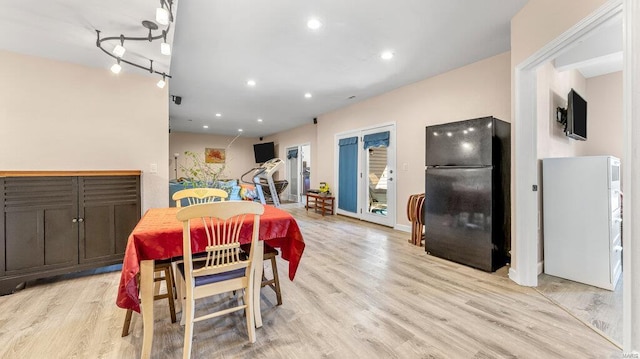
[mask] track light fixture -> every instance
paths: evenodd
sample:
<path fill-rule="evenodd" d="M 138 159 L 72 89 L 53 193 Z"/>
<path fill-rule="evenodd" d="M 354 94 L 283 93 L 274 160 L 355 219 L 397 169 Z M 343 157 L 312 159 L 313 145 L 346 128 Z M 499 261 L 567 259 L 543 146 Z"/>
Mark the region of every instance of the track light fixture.
<path fill-rule="evenodd" d="M 173 22 L 173 17 L 172 10 L 173 0 L 160 0 L 160 8 L 156 8 L 156 22 L 162 25 L 167 25 L 171 22 Z"/>
<path fill-rule="evenodd" d="M 161 25 L 167 26 L 158 34 L 154 34 L 154 31 L 159 30 L 158 24 L 152 21 L 146 20 L 142 21 L 142 26 L 149 31 L 147 36 L 126 36 L 122 34 L 120 36 L 100 37 L 100 30 L 96 30 L 97 35 L 96 46 L 100 48 L 103 52 L 115 59 L 117 62 L 111 67 L 111 71 L 117 74 L 121 71 L 121 62 L 162 76 L 162 80 L 158 81 L 157 86 L 163 88 L 166 84 L 166 79 L 171 77 L 171 75 L 153 69 L 153 60 L 149 58 L 149 65 L 148 67 L 132 60 L 128 60 L 124 58 L 126 50 L 124 46 L 125 41 L 144 41 L 153 42 L 157 40 L 161 40 L 160 53 L 167 56 L 171 55 L 171 48 L 167 40 L 167 36 L 171 28 L 171 24 L 173 21 L 173 0 L 160 0 L 160 7 L 156 11 L 156 21 Z M 110 44 L 113 40 L 119 42 L 114 46 L 112 51 L 108 51 L 104 46 L 105 42 Z"/>

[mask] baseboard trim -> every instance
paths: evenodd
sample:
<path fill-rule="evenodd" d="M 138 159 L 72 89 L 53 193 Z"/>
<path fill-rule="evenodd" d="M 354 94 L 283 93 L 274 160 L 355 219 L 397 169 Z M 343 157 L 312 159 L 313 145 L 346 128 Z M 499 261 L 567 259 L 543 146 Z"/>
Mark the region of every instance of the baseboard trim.
<path fill-rule="evenodd" d="M 410 233 L 411 231 L 411 226 L 407 225 L 396 224 L 394 227 L 395 230 L 399 230 L 400 231 Z"/>
<path fill-rule="evenodd" d="M 539 261 L 537 267 L 537 271 L 538 275 L 542 274 L 543 272 L 544 265 L 544 261 Z"/>

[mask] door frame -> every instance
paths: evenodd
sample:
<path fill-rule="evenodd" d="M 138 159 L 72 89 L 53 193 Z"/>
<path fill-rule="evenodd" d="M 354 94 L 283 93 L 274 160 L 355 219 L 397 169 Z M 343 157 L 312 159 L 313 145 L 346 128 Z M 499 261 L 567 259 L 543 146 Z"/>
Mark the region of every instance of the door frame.
<path fill-rule="evenodd" d="M 365 191 L 369 184 L 365 180 L 363 172 L 364 168 L 363 162 L 364 150 L 362 147 L 362 138 L 364 134 L 375 133 L 377 130 L 382 131 L 390 131 L 390 144 L 389 148 L 392 154 L 388 155 L 388 160 L 395 166 L 397 162 L 396 156 L 397 152 L 396 137 L 397 126 L 395 121 L 393 121 L 341 132 L 334 135 L 334 148 L 336 152 L 334 164 L 334 180 L 335 186 L 334 195 L 336 198 L 336 213 L 342 215 L 388 226 L 393 228 L 396 224 L 397 202 L 397 191 L 396 187 L 398 170 L 394 167 L 393 193 L 390 196 L 388 190 L 387 200 L 388 204 L 387 211 L 388 223 L 381 223 L 377 221 L 371 221 L 371 216 L 365 216 L 364 206 L 368 200 Z M 357 167 L 358 179 L 357 213 L 348 212 L 339 208 L 338 198 L 339 188 L 338 184 L 339 172 L 339 148 L 338 143 L 340 139 L 358 136 L 358 169 Z"/>
<path fill-rule="evenodd" d="M 311 152 L 311 143 L 307 142 L 308 143 L 289 145 L 285 147 L 285 155 L 287 155 L 289 150 L 294 148 L 298 150 L 298 156 L 296 160 L 298 169 L 298 174 L 297 187 L 298 189 L 297 200 L 293 200 L 291 197 L 291 194 L 287 194 L 288 200 L 293 201 L 297 203 L 302 203 L 304 194 L 302 191 L 304 184 L 303 184 L 302 153 L 302 148 L 305 146 L 309 146 L 309 152 Z M 291 186 L 291 175 L 289 167 L 288 158 L 285 161 L 285 179 L 289 182 L 289 186 Z"/>
<path fill-rule="evenodd" d="M 515 239 L 512 244 L 514 261 L 509 271 L 509 278 L 519 284 L 526 286 L 537 286 L 538 226 L 539 211 L 537 194 L 531 187 L 538 184 L 537 147 L 536 70 L 540 65 L 549 61 L 578 41 L 589 35 L 601 25 L 622 13 L 623 19 L 623 44 L 624 60 L 623 93 L 624 156 L 622 160 L 625 167 L 623 171 L 625 218 L 633 218 L 634 213 L 640 213 L 640 152 L 637 145 L 640 141 L 640 96 L 632 96 L 640 92 L 640 5 L 637 0 L 610 0 L 595 11 L 515 67 L 514 76 L 514 98 L 515 166 Z M 625 266 L 623 273 L 623 346 L 626 353 L 636 352 L 640 350 L 640 327 L 634 323 L 640 323 L 640 230 L 635 230 L 639 225 L 627 219 L 623 224 L 625 247 L 623 251 L 623 259 Z"/>

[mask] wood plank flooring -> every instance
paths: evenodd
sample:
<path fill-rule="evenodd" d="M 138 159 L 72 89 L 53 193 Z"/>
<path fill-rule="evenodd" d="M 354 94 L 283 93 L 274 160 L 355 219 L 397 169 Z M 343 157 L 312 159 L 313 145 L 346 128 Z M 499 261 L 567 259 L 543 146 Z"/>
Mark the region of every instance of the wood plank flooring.
<path fill-rule="evenodd" d="M 614 291 L 607 290 L 549 275 L 540 274 L 537 290 L 561 306 L 581 320 L 597 329 L 604 335 L 621 346 L 623 339 L 623 278 L 619 280 Z"/>
<path fill-rule="evenodd" d="M 279 260 L 284 305 L 275 307 L 275 293 L 265 287 L 262 292 L 263 328 L 256 330 L 257 342 L 249 345 L 242 314 L 238 313 L 196 323 L 192 358 L 564 358 L 622 358 L 619 349 L 533 289 L 518 286 L 501 274 L 491 274 L 426 255 L 424 249 L 407 243 L 411 234 L 338 216 L 321 216 L 296 205 L 286 205 L 298 220 L 307 245 L 295 281 L 288 281 L 286 261 Z M 120 337 L 125 311 L 116 307 L 115 300 L 119 271 L 56 281 L 41 281 L 12 295 L 0 297 L 0 358 L 138 358 L 142 342 L 142 324 L 139 315 L 134 314 L 130 336 Z M 153 358 L 178 358 L 182 356 L 183 327 L 170 323 L 166 301 L 157 301 Z M 200 305 L 226 306 L 234 298 L 220 297 Z"/>

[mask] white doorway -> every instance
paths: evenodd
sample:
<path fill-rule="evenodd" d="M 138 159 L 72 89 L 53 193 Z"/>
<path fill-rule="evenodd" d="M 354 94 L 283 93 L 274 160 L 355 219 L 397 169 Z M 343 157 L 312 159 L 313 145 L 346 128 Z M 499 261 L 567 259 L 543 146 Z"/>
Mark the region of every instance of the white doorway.
<path fill-rule="evenodd" d="M 310 184 L 310 170 L 311 166 L 310 159 L 310 144 L 288 146 L 285 151 L 286 155 L 286 178 L 288 182 L 288 186 L 286 192 L 286 197 L 288 201 L 299 203 L 303 201 L 304 194 L 309 190 Z"/>
<path fill-rule="evenodd" d="M 337 213 L 348 216 L 391 227 L 395 225 L 396 210 L 395 149 L 395 124 L 390 124 L 343 133 L 336 136 L 336 142 L 338 154 L 336 187 Z"/>
<path fill-rule="evenodd" d="M 637 53 L 640 48 L 640 8 L 636 0 L 611 0 L 517 66 L 514 71 L 515 103 L 515 167 L 516 171 L 515 196 L 515 236 L 517 240 L 512 257 L 516 266 L 510 269 L 509 277 L 520 285 L 537 286 L 537 248 L 538 204 L 536 191 L 538 183 L 538 170 L 536 152 L 537 131 L 536 126 L 536 84 L 535 71 L 541 64 L 551 60 L 592 33 L 600 25 L 621 14 L 624 18 L 624 79 L 623 102 L 624 110 L 623 121 L 625 129 L 624 133 L 623 180 L 625 188 L 624 204 L 625 218 L 633 218 L 638 207 L 635 203 L 640 200 L 638 188 L 638 151 L 633 150 L 634 144 L 640 142 L 640 130 L 639 97 L 634 95 L 640 85 L 640 58 Z M 637 225 L 635 221 L 623 220 L 624 241 L 623 260 L 625 267 L 623 272 L 624 304 L 624 336 L 623 340 L 625 353 L 637 352 L 640 348 L 640 339 L 638 323 L 640 319 L 640 299 L 638 295 L 640 267 L 633 264 L 640 256 Z"/>

